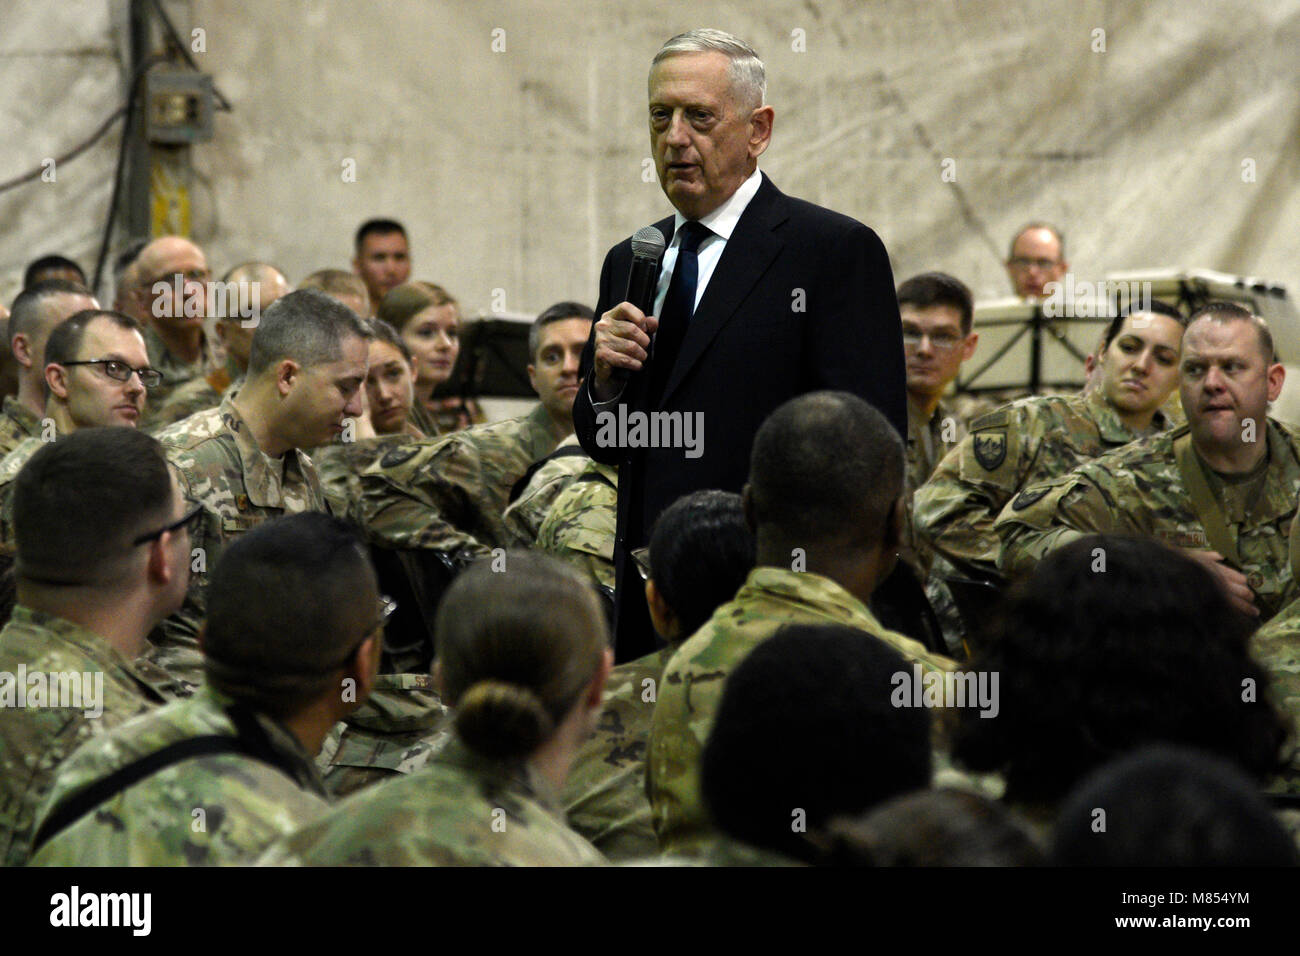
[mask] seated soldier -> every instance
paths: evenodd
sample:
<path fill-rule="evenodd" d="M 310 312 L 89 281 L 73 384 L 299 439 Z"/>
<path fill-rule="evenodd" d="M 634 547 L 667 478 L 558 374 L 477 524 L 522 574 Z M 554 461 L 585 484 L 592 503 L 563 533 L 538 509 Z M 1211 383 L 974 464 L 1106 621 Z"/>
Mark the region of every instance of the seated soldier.
<path fill-rule="evenodd" d="M 1003 542 L 999 560 L 1006 573 L 1024 573 L 1056 547 L 1092 532 L 1150 535 L 1178 547 L 1206 566 L 1239 610 L 1265 621 L 1300 594 L 1290 567 L 1289 538 L 1300 501 L 1300 448 L 1289 432 L 1267 417 L 1268 405 L 1280 394 L 1285 370 L 1276 360 L 1271 334 L 1263 321 L 1236 304 L 1212 303 L 1194 313 L 1183 341 L 1181 394 L 1188 424 L 1108 453 L 1058 478 L 1028 486 L 1002 512 L 995 527 Z"/>
<path fill-rule="evenodd" d="M 315 468 L 304 449 L 321 445 L 343 431 L 345 419 L 361 414 L 361 391 L 367 366 L 369 332 L 352 312 L 321 293 L 309 290 L 291 293 L 276 301 L 262 316 L 252 338 L 247 378 L 237 395 L 226 394 L 219 405 L 166 428 L 158 436 L 187 493 L 203 504 L 203 518 L 194 531 L 195 563 L 185 606 L 165 621 L 152 659 L 179 680 L 196 686 L 202 681 L 203 663 L 196 641 L 206 606 L 207 569 L 214 565 L 224 547 L 243 533 L 278 515 L 327 509 Z"/>
<path fill-rule="evenodd" d="M 842 392 L 813 392 L 788 401 L 771 414 L 755 435 L 748 482 L 743 493 L 746 520 L 756 533 L 757 565 L 732 601 L 720 606 L 709 620 L 672 655 L 659 686 L 648 755 L 647 788 L 661 849 L 690 856 L 709 835 L 709 824 L 699 796 L 698 762 L 727 676 L 747 654 L 787 623 L 843 624 L 894 647 L 908 660 L 940 673 L 955 668 L 954 662 L 880 625 L 867 606 L 873 591 L 893 567 L 903 528 L 904 453 L 901 439 L 882 414 L 858 397 Z"/>
<path fill-rule="evenodd" d="M 863 640 L 860 631 L 841 625 L 789 625 L 751 651 L 726 680 L 700 764 L 701 791 L 713 824 L 730 839 L 713 839 L 704 853 L 705 860 L 716 865 L 811 863 L 820 859 L 818 843 L 832 817 L 860 813 L 890 797 L 927 787 L 931 772 L 930 711 L 893 705 L 895 675 L 909 671 L 911 665 L 895 649 L 879 641 Z"/>
<path fill-rule="evenodd" d="M 1031 577 L 1014 585 L 984 648 L 971 661 L 974 672 L 1000 673 L 999 710 L 987 719 L 971 709 L 960 709 L 953 747 L 955 760 L 976 770 L 1002 772 L 1006 780 L 1005 801 L 1045 833 L 1061 801 L 1085 774 L 1113 757 L 1153 742 L 1179 743 L 1216 752 L 1259 780 L 1279 767 L 1288 728 L 1269 698 L 1268 677 L 1246 650 L 1253 622 L 1230 604 L 1205 566 L 1176 549 L 1142 538 L 1090 534 L 1049 553 Z"/>
<path fill-rule="evenodd" d="M 262 860 L 267 864 L 346 865 L 578 865 L 603 863 L 600 853 L 565 825 L 557 796 L 579 747 L 595 725 L 612 660 L 605 618 L 594 592 L 573 572 L 547 557 L 526 552 L 509 552 L 504 573 L 494 572 L 491 561 L 480 562 L 456 579 L 438 611 L 435 679 L 454 714 L 454 737 L 419 771 L 349 797 L 333 810 L 280 842 Z"/>
<path fill-rule="evenodd" d="M 366 699 L 380 658 L 385 607 L 362 543 L 352 526 L 325 514 L 304 513 L 270 521 L 232 543 L 211 573 L 207 622 L 201 637 L 207 681 L 196 696 L 170 704 L 83 745 L 59 770 L 38 824 L 37 865 L 167 866 L 240 864 L 254 860 L 271 842 L 327 810 L 325 791 L 311 762 L 330 727 Z"/>
<path fill-rule="evenodd" d="M 190 555 L 187 527 L 194 516 L 167 467 L 158 442 L 132 429 L 90 428 L 41 446 L 19 474 L 13 492 L 17 603 L 0 636 L 0 863 L 17 866 L 27 861 L 38 810 L 62 761 L 81 743 L 163 703 L 164 675 L 138 661 L 152 627 L 181 604 L 188 578 Z"/>
<path fill-rule="evenodd" d="M 1116 867 L 1215 867 L 1298 866 L 1300 857 L 1295 844 L 1251 779 L 1226 760 L 1196 749 L 1154 744 L 1109 762 L 1084 779 L 1064 804 L 1054 827 L 1052 863 L 1059 866 Z"/>
<path fill-rule="evenodd" d="M 55 437 L 88 427 L 109 426 L 136 428 L 146 405 L 146 389 L 156 387 L 161 374 L 150 368 L 141 329 L 133 319 L 119 313 L 97 309 L 80 312 L 56 326 L 45 345 L 46 411 L 39 436 L 25 439 L 0 462 L 0 540 L 12 542 L 12 490 L 15 477 L 33 454 Z"/>
<path fill-rule="evenodd" d="M 644 785 L 646 752 L 655 702 L 665 666 L 675 648 L 709 619 L 718 606 L 732 599 L 755 564 L 754 533 L 746 526 L 740 495 L 708 489 L 685 495 L 668 507 L 656 521 L 644 570 L 646 598 L 656 631 L 668 646 L 641 658 L 616 666 L 611 673 L 604 707 L 595 733 L 584 745 L 573 765 L 563 795 L 570 824 L 613 862 L 651 856 L 658 850 Z"/>
<path fill-rule="evenodd" d="M 532 547 L 536 545 L 540 528 L 551 508 L 561 493 L 573 483 L 592 461 L 578 441 L 576 435 L 569 435 L 549 455 L 533 463 L 512 489 L 510 502 L 503 512 L 503 520 L 511 547 Z"/>
<path fill-rule="evenodd" d="M 434 283 L 417 280 L 400 284 L 374 300 L 377 318 L 388 323 L 397 331 L 412 353 L 415 369 L 415 399 L 411 412 L 411 421 L 427 436 L 445 435 L 469 426 L 472 422 L 459 420 L 458 410 L 450 407 L 445 400 L 434 398 L 434 391 L 452 377 L 459 356 L 461 319 L 459 302 L 445 289 Z"/>
<path fill-rule="evenodd" d="M 471 557 L 482 556 L 510 542 L 502 517 L 512 488 L 532 463 L 550 453 L 562 439 L 573 432 L 572 407 L 577 388 L 578 358 L 590 332 L 591 318 L 570 315 L 571 303 L 562 303 L 566 308 L 549 308 L 535 320 L 530 336 L 533 364 L 529 366 L 531 383 L 541 399 L 537 407 L 525 416 L 475 427 L 440 438 L 431 438 L 390 450 L 362 475 L 358 514 L 372 542 L 388 549 L 422 549 Z"/>

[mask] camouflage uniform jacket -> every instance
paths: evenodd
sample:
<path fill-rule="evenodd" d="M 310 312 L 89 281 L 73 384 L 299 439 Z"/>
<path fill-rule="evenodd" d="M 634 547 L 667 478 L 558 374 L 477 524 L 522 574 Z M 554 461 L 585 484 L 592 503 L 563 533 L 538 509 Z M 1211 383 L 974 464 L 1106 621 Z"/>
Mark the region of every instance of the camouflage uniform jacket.
<path fill-rule="evenodd" d="M 145 344 L 151 367 L 162 373 L 164 377 L 161 384 L 149 392 L 149 404 L 161 408 L 173 391 L 188 382 L 205 374 L 207 362 L 206 336 L 204 336 L 200 350 L 200 358 L 192 363 L 186 363 L 172 353 L 154 329 L 146 327 L 144 331 Z"/>
<path fill-rule="evenodd" d="M 326 814 L 275 845 L 259 862 L 270 865 L 415 865 L 470 866 L 498 865 L 543 866 L 599 865 L 606 862 L 593 847 L 564 824 L 553 788 L 524 763 L 499 761 L 479 756 L 454 737 L 420 771 L 350 796 Z"/>
<path fill-rule="evenodd" d="M 505 510 L 503 516 L 510 544 L 519 547 L 535 547 L 541 525 L 557 496 L 575 480 L 591 459 L 583 453 L 554 457 L 538 468 L 518 497 Z M 559 444 L 559 448 L 580 448 L 576 435 L 571 435 Z"/>
<path fill-rule="evenodd" d="M 163 703 L 150 668 L 133 663 L 97 635 L 69 621 L 19 604 L 0 634 L 0 742 L 0 865 L 20 865 L 26 862 L 38 810 L 52 784 L 56 769 L 79 744 Z M 83 690 L 81 706 L 59 708 L 54 674 L 82 674 Z M 39 672 L 51 682 L 44 706 L 34 706 L 32 677 Z M 85 692 L 95 695 L 97 689 L 83 685 L 88 675 L 102 675 L 102 697 L 97 701 L 88 701 Z M 18 688 L 26 687 L 26 706 L 16 706 Z M 102 712 L 95 718 L 86 714 L 102 707 Z M 23 666 L 27 680 L 17 679 Z"/>
<path fill-rule="evenodd" d="M 1300 496 L 1300 468 L 1295 440 L 1272 420 L 1267 427 L 1267 466 L 1258 482 L 1214 491 L 1236 554 L 1212 547 L 1175 459 L 1175 442 L 1187 433 L 1187 426 L 1142 440 L 1088 462 L 1063 476 L 1026 487 L 1003 512 L 995 525 L 1003 543 L 1002 560 L 1007 574 L 1027 573 L 1051 550 L 1092 532 L 1148 535 L 1174 547 L 1220 550 L 1227 562 L 1245 575 L 1264 623 L 1298 595 L 1290 564 L 1289 539 Z M 1216 483 L 1198 455 L 1196 459 L 1211 487 Z"/>
<path fill-rule="evenodd" d="M 274 751 L 293 775 L 258 759 L 236 753 L 207 754 L 172 763 L 113 796 L 50 839 L 32 858 L 34 866 L 162 866 L 242 864 L 251 862 L 275 840 L 320 815 L 328 808 L 323 788 L 307 753 L 285 726 L 259 714 L 255 719 Z M 204 735 L 235 736 L 235 728 L 224 708 L 232 702 L 207 686 L 191 698 L 175 702 L 129 722 L 79 748 L 61 767 L 39 816 L 41 821 L 65 800 L 129 764 L 179 742 Z"/>
<path fill-rule="evenodd" d="M 660 684 L 652 724 L 646 783 L 660 846 L 666 852 L 697 853 L 701 838 L 712 835 L 699 790 L 699 764 L 727 678 L 751 650 L 787 624 L 838 624 L 857 628 L 895 648 L 908 660 L 937 671 L 955 670 L 956 663 L 927 649 L 918 642 L 882 627 L 866 606 L 831 579 L 815 574 L 767 566 L 753 569 L 733 600 L 718 608 L 711 618 L 672 655 Z"/>
<path fill-rule="evenodd" d="M 575 479 L 559 493 L 538 529 L 536 547 L 569 563 L 600 585 L 613 590 L 615 585 L 614 546 L 617 523 L 617 467 L 590 461 Z"/>
<path fill-rule="evenodd" d="M 198 412 L 217 407 L 227 392 L 233 397 L 243 380 L 242 376 L 233 382 L 225 368 L 192 379 L 171 391 L 164 400 L 155 403 L 152 392 L 141 427 L 153 434 Z"/>
<path fill-rule="evenodd" d="M 654 855 L 657 851 L 657 842 L 651 821 L 650 806 L 645 791 L 645 759 L 657 690 L 672 649 L 667 648 L 613 668 L 607 686 L 604 704 L 595 733 L 584 743 L 570 770 L 562 795 L 571 827 L 586 838 L 612 862 L 627 861 Z"/>
<path fill-rule="evenodd" d="M 391 450 L 417 440 L 415 436 L 403 433 L 358 439 L 348 442 L 337 441 L 311 450 L 310 457 L 317 469 L 323 491 L 334 513 L 342 515 L 353 513 L 360 496 L 360 474 Z"/>
<path fill-rule="evenodd" d="M 378 676 L 369 698 L 359 709 L 334 728 L 324 743 L 316 764 L 331 795 L 341 797 L 395 776 L 412 773 L 424 766 L 450 736 L 445 707 L 434 689 L 432 676 L 426 674 L 403 673 Z"/>
<path fill-rule="evenodd" d="M 922 580 L 928 575 L 933 553 L 919 541 L 915 529 L 912 504 L 914 493 L 932 474 L 939 460 L 967 434 L 966 424 L 957 418 L 948 403 L 941 401 L 927 420 L 923 410 L 908 396 L 908 431 L 906 445 L 905 493 L 909 519 L 905 524 L 903 547 L 909 552 Z"/>
<path fill-rule="evenodd" d="M 24 439 L 41 437 L 41 417 L 22 404 L 13 396 L 5 396 L 0 415 L 0 458 L 12 452 Z"/>
<path fill-rule="evenodd" d="M 527 415 L 460 431 L 444 437 L 417 441 L 390 450 L 360 476 L 361 493 L 357 513 L 372 542 L 394 549 L 427 549 L 480 556 L 509 543 L 502 517 L 513 483 L 521 477 L 531 463 L 549 453 L 561 439 L 543 405 L 539 405 Z"/>
<path fill-rule="evenodd" d="M 968 435 L 942 460 L 933 474 L 914 496 L 914 520 L 921 543 L 945 560 L 938 567 L 955 569 L 958 575 L 998 579 L 997 560 L 1000 544 L 993 525 L 999 513 L 1023 486 L 1068 472 L 1078 465 L 1141 437 L 1128 428 L 1101 395 L 1094 393 L 1085 395 L 1031 397 L 1011 403 L 973 421 Z M 1166 427 L 1163 415 L 1158 412 L 1153 424 L 1158 430 Z"/>
<path fill-rule="evenodd" d="M 1250 649 L 1253 657 L 1268 673 L 1271 679 L 1270 697 L 1289 723 L 1291 732 L 1289 743 L 1291 748 L 1287 765 L 1270 783 L 1268 790 L 1291 793 L 1300 793 L 1300 717 L 1300 598 L 1287 606 L 1252 636 Z"/>
<path fill-rule="evenodd" d="M 178 477 L 183 494 L 203 505 L 204 517 L 191 531 L 192 563 L 188 591 L 182 608 L 163 622 L 161 643 L 149 653 L 149 658 L 177 678 L 198 686 L 202 681 L 202 658 L 195 641 L 206 612 L 207 571 L 214 567 L 225 547 L 237 536 L 275 517 L 287 514 L 328 510 L 314 465 L 300 449 L 289 452 L 279 459 L 272 459 L 261 450 L 228 394 L 219 406 L 197 414 L 164 430 L 157 437 Z"/>
<path fill-rule="evenodd" d="M 22 468 L 45 443 L 40 437 L 32 437 L 24 440 L 0 461 L 0 542 L 12 547 L 15 543 L 13 532 L 13 498 L 14 482 Z"/>

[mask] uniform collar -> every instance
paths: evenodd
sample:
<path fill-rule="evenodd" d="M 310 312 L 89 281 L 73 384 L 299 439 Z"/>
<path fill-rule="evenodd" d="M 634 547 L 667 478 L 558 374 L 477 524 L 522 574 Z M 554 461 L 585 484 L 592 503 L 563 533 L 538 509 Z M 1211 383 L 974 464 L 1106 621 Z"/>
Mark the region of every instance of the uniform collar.
<path fill-rule="evenodd" d="M 223 397 L 219 410 L 223 422 L 232 435 L 240 458 L 245 486 L 250 504 L 257 507 L 285 508 L 285 487 L 312 483 L 309 477 L 314 469 L 306 455 L 299 449 L 292 449 L 279 458 L 272 458 L 262 451 L 245 419 L 241 416 L 234 403 L 234 395 L 229 392 Z"/>

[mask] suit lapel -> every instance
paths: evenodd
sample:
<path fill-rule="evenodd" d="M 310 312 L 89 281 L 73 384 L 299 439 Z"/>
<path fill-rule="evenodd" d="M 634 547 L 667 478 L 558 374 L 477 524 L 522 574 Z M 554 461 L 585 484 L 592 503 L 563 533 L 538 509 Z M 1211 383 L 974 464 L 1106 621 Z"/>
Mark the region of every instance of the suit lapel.
<path fill-rule="evenodd" d="M 727 243 L 692 319 L 663 395 L 664 406 L 690 370 L 700 359 L 715 336 L 734 316 L 741 303 L 768 269 L 785 244 L 773 231 L 787 216 L 785 198 L 764 174 L 760 188 L 743 213 Z"/>

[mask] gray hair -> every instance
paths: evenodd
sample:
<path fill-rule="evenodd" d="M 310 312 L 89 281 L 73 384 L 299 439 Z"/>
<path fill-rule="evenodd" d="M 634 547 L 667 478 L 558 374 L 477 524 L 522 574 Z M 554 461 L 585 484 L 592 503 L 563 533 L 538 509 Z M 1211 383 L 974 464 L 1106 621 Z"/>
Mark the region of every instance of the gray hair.
<path fill-rule="evenodd" d="M 721 52 L 730 59 L 731 90 L 736 101 L 753 109 L 761 107 L 765 103 L 766 82 L 765 67 L 754 48 L 737 37 L 719 30 L 706 28 L 681 33 L 667 41 L 652 60 L 651 69 L 669 57 L 682 54 L 706 52 Z"/>
<path fill-rule="evenodd" d="M 352 335 L 368 342 L 374 335 L 352 311 L 324 293 L 316 290 L 298 290 L 276 300 L 261 316 L 253 336 L 250 348 L 248 376 L 252 378 L 286 358 L 306 367 L 339 360 L 342 355 L 342 341 Z"/>

